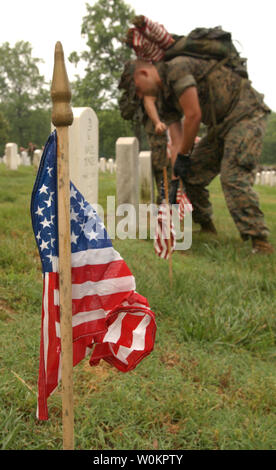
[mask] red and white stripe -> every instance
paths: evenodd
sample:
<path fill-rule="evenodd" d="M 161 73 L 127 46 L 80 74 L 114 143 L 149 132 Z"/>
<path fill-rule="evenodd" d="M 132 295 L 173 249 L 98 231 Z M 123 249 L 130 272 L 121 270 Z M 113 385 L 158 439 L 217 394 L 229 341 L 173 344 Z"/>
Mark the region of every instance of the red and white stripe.
<path fill-rule="evenodd" d="M 180 220 L 183 220 L 185 216 L 187 213 L 191 213 L 193 209 L 190 201 L 185 192 L 183 192 L 182 188 L 178 188 L 177 193 L 176 199 L 176 203 L 179 205 L 178 210 L 178 212 Z"/>
<path fill-rule="evenodd" d="M 146 38 L 138 29 L 132 27 L 133 35 L 133 47 L 138 58 L 149 61 L 157 61 L 161 60 L 164 56 L 164 51 L 155 43 Z"/>
<path fill-rule="evenodd" d="M 145 25 L 141 28 L 131 28 L 132 34 L 132 45 L 138 58 L 148 61 L 152 61 L 156 62 L 162 60 L 164 56 L 164 52 L 174 41 L 172 37 L 168 32 L 163 25 L 153 21 L 146 17 L 144 17 Z"/>
<path fill-rule="evenodd" d="M 173 40 L 172 36 L 170 35 L 163 25 L 161 25 L 158 23 L 153 21 L 146 17 L 144 17 L 145 25 L 142 30 L 144 35 L 149 39 L 154 42 L 158 44 L 161 49 L 165 49 L 165 50 L 172 44 Z"/>
<path fill-rule="evenodd" d="M 126 372 L 134 368 L 153 348 L 156 328 L 154 314 L 150 309 L 147 300 L 135 292 L 135 279 L 123 259 L 112 247 L 100 249 L 95 249 L 72 253 L 72 304 L 73 352 L 73 364 L 76 365 L 94 349 L 90 361 L 91 365 L 97 364 L 100 359 L 104 359 L 122 371 Z M 59 277 L 56 260 L 56 272 L 44 273 L 42 316 L 39 376 L 38 389 L 38 418 L 44 420 L 48 419 L 47 398 L 54 392 L 61 378 L 60 361 L 61 352 L 60 331 L 59 300 Z"/>
<path fill-rule="evenodd" d="M 161 204 L 158 213 L 156 223 L 155 233 L 154 244 L 155 253 L 161 258 L 168 259 L 171 248 L 171 254 L 174 250 L 176 245 L 176 236 L 172 219 L 172 211 L 168 204 Z M 171 247 L 169 247 L 169 238 L 171 243 Z"/>

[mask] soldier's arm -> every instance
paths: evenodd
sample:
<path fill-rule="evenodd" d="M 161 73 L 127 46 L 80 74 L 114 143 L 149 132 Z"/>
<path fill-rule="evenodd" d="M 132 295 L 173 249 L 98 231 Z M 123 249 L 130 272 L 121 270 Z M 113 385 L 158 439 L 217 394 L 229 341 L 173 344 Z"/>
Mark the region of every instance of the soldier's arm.
<path fill-rule="evenodd" d="M 180 153 L 180 149 L 182 144 L 183 136 L 183 129 L 181 121 L 177 121 L 172 123 L 169 125 L 169 133 L 171 141 L 171 158 L 173 167 L 178 153 Z"/>
<path fill-rule="evenodd" d="M 188 154 L 192 150 L 194 142 L 198 132 L 201 120 L 202 115 L 198 97 L 197 89 L 195 86 L 191 86 L 184 91 L 180 96 L 179 101 L 181 108 L 185 117 L 183 125 L 182 139 L 179 151 L 179 153 L 184 154 Z"/>
<path fill-rule="evenodd" d="M 167 127 L 163 122 L 161 122 L 158 112 L 155 105 L 156 97 L 152 96 L 144 96 L 144 106 L 147 114 L 154 124 L 155 126 L 155 132 L 160 135 L 161 134 L 166 131 Z"/>

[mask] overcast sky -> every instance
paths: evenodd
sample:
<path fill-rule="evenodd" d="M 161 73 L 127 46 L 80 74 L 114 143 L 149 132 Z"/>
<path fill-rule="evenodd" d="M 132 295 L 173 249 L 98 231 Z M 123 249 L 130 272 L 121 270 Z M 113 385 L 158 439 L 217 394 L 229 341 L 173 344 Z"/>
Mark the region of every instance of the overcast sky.
<path fill-rule="evenodd" d="M 186 34 L 196 27 L 202 26 L 209 27 L 221 25 L 223 29 L 231 32 L 233 39 L 239 41 L 235 44 L 243 57 L 247 57 L 249 75 L 254 87 L 265 96 L 265 102 L 276 112 L 276 97 L 275 84 L 276 80 L 275 47 L 275 0 L 232 0 L 228 2 L 221 0 L 197 0 L 193 1 L 177 0 L 124 0 L 128 5 L 132 6 L 137 14 L 143 14 L 164 25 L 169 32 L 180 34 Z M 48 81 L 52 79 L 54 48 L 57 41 L 61 41 L 66 58 L 74 50 L 81 51 L 85 49 L 85 39 L 81 37 L 81 29 L 82 19 L 86 13 L 86 3 L 92 5 L 96 1 L 76 0 L 7 0 L 1 7 L 0 45 L 6 41 L 13 45 L 19 40 L 29 41 L 33 48 L 33 56 L 43 59 L 45 63 L 39 68 Z M 69 80 L 73 80 L 75 74 L 81 72 L 66 61 Z"/>

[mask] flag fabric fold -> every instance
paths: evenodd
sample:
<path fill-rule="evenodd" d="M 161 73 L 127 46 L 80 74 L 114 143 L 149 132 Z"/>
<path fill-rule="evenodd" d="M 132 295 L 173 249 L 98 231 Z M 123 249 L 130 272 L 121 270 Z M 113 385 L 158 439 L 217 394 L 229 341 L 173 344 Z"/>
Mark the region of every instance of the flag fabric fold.
<path fill-rule="evenodd" d="M 191 213 L 193 209 L 192 206 L 192 205 L 189 199 L 184 191 L 183 187 L 178 187 L 176 198 L 176 202 L 178 205 L 178 212 L 180 220 L 183 220 L 185 216 L 187 213 Z"/>
<path fill-rule="evenodd" d="M 144 17 L 144 25 L 141 27 L 134 27 L 129 29 L 130 42 L 131 46 L 134 50 L 138 58 L 143 60 L 156 62 L 162 60 L 164 56 L 165 50 L 169 48 L 174 41 L 172 37 L 165 28 L 164 26 L 156 22 L 154 22 L 145 16 Z"/>
<path fill-rule="evenodd" d="M 90 365 L 97 365 L 102 358 L 121 371 L 126 372 L 131 370 L 146 356 L 153 350 L 156 330 L 155 316 L 149 306 L 147 299 L 136 292 L 135 278 L 121 256 L 114 248 L 102 222 L 95 210 L 84 198 L 71 181 L 70 187 L 71 251 L 73 365 L 78 364 L 85 356 L 90 355 Z M 40 355 L 38 386 L 38 403 L 37 418 L 44 420 L 48 419 L 47 399 L 56 389 L 61 378 L 61 347 L 60 332 L 58 250 L 57 177 L 57 138 L 55 130 L 49 137 L 44 150 L 32 194 L 31 207 L 32 225 L 42 264 L 43 280 Z"/>
<path fill-rule="evenodd" d="M 159 207 L 156 221 L 154 241 L 154 248 L 155 252 L 159 257 L 164 259 L 168 259 L 171 251 L 171 253 L 175 250 L 176 242 L 176 235 L 172 218 L 172 209 L 170 205 L 163 202 Z M 170 239 L 170 244 L 168 243 Z"/>
<path fill-rule="evenodd" d="M 173 221 L 173 213 L 171 204 L 166 204 L 164 186 L 164 181 L 162 180 L 160 191 L 160 195 L 162 202 L 159 208 L 156 220 L 154 243 L 154 248 L 155 252 L 160 258 L 167 259 L 169 258 L 169 254 L 174 252 L 176 247 L 176 233 Z M 182 221 L 187 213 L 192 212 L 193 208 L 191 203 L 186 194 L 182 185 L 180 185 L 177 190 L 176 201 L 179 220 Z M 169 246 L 169 238 L 170 240 L 170 246 Z"/>
<path fill-rule="evenodd" d="M 160 192 L 160 197 L 162 202 L 159 207 L 156 220 L 154 239 L 154 248 L 155 252 L 159 257 L 164 259 L 168 259 L 170 254 L 175 250 L 176 242 L 176 235 L 172 218 L 172 209 L 171 205 L 166 202 L 164 178 L 163 178 L 161 183 Z"/>
<path fill-rule="evenodd" d="M 163 25 L 153 21 L 147 17 L 145 15 L 144 17 L 144 26 L 140 29 L 147 38 L 155 43 L 159 45 L 160 48 L 165 50 L 169 48 L 172 44 L 174 42 L 173 38 Z"/>
<path fill-rule="evenodd" d="M 148 61 L 161 61 L 164 56 L 164 52 L 159 46 L 159 45 L 147 38 L 139 29 L 135 28 L 129 28 L 129 35 L 131 32 L 132 42 L 132 46 L 138 58 Z"/>

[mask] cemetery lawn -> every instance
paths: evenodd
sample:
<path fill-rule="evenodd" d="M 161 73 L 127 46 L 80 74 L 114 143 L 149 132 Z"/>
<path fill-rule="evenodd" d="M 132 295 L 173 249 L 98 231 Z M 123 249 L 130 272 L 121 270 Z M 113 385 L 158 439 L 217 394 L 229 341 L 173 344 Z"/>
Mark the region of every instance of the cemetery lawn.
<path fill-rule="evenodd" d="M 193 450 L 214 449 L 272 450 L 276 448 L 276 352 L 275 343 L 276 321 L 275 311 L 276 271 L 275 262 L 276 256 L 253 256 L 249 242 L 242 242 L 226 208 L 218 177 L 209 187 L 219 236 L 213 239 L 194 232 L 191 250 L 173 253 L 173 289 L 170 291 L 168 262 L 161 260 L 155 255 L 152 240 L 115 240 L 114 245 L 128 264 L 136 279 L 137 291 L 146 297 L 156 315 L 157 331 L 154 351 L 131 372 L 123 374 L 102 361 L 98 367 L 91 368 L 86 359 L 74 368 L 75 449 Z M 49 421 L 39 423 L 36 418 L 36 388 L 38 373 L 40 334 L 42 287 L 41 265 L 32 230 L 29 208 L 35 173 L 32 167 L 19 167 L 18 171 L 11 172 L 1 163 L 0 168 L 0 331 L 1 335 L 0 370 L 0 448 L 5 449 L 62 449 L 61 399 L 60 388 L 49 399 Z M 276 188 L 257 186 L 261 204 L 271 231 L 271 240 L 276 246 Z M 115 195 L 115 175 L 100 174 L 100 192 L 99 203 L 105 206 L 106 195 Z"/>

